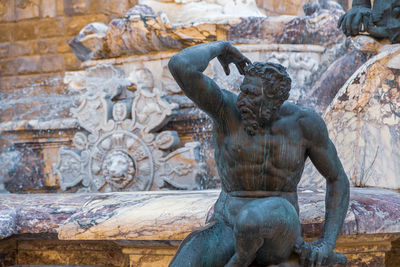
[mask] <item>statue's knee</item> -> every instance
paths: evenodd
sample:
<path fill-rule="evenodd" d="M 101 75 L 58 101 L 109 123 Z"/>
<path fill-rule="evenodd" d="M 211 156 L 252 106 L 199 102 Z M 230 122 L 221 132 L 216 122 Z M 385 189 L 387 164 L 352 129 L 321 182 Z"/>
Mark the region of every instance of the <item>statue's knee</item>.
<path fill-rule="evenodd" d="M 234 228 L 235 232 L 235 234 L 243 234 L 248 235 L 253 233 L 256 234 L 260 232 L 260 228 L 262 223 L 262 221 L 259 215 L 255 212 L 250 209 L 244 209 L 237 215 Z"/>

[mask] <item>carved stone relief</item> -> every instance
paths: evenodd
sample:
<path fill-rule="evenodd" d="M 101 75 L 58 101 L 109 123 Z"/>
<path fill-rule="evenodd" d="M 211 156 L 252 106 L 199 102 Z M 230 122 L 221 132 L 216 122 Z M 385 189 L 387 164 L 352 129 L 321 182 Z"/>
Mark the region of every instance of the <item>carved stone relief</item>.
<path fill-rule="evenodd" d="M 134 191 L 156 189 L 160 189 L 168 184 L 180 189 L 194 189 L 199 188 L 199 177 L 202 173 L 199 157 L 199 143 L 193 142 L 187 143 L 182 147 L 175 149 L 181 143 L 176 131 L 167 131 L 155 132 L 167 123 L 178 104 L 168 102 L 164 99 L 165 93 L 161 90 L 154 87 L 154 80 L 151 71 L 145 68 L 136 69 L 133 74 L 137 90 L 131 91 L 126 88 L 126 79 L 121 76 L 121 69 L 111 66 L 102 65 L 67 77 L 66 82 L 70 84 L 71 90 L 78 90 L 81 94 L 81 103 L 79 107 L 70 109 L 73 115 L 87 132 L 77 132 L 73 139 L 73 149 L 64 147 L 59 150 L 59 159 L 54 168 L 60 178 L 60 185 L 63 191 L 73 187 L 79 187 L 79 191 L 101 192 L 120 191 Z M 96 87 L 94 81 L 102 83 L 103 77 L 114 80 L 115 84 L 108 88 L 100 84 Z M 89 87 L 85 86 L 87 76 L 93 78 Z"/>

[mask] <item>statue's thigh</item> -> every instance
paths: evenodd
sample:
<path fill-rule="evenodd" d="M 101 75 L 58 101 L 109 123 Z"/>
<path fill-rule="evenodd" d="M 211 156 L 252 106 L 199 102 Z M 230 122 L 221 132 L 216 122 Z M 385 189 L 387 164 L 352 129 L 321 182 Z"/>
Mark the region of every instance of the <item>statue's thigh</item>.
<path fill-rule="evenodd" d="M 225 224 L 217 221 L 199 230 L 194 231 L 185 238 L 181 244 L 176 254 L 170 264 L 173 267 L 184 267 L 188 266 L 195 267 L 214 267 L 223 266 L 227 263 L 234 253 L 234 235 L 232 229 Z"/>
<path fill-rule="evenodd" d="M 238 215 L 235 225 L 235 233 L 237 241 L 241 238 L 248 240 L 242 243 L 244 249 L 252 239 L 261 237 L 264 241 L 262 246 L 258 249 L 256 258 L 257 262 L 263 262 L 267 263 L 285 260 L 289 258 L 293 250 L 294 245 L 297 239 L 301 234 L 301 227 L 298 215 L 293 205 L 283 198 L 277 197 L 272 197 L 263 199 L 255 200 L 244 206 Z"/>

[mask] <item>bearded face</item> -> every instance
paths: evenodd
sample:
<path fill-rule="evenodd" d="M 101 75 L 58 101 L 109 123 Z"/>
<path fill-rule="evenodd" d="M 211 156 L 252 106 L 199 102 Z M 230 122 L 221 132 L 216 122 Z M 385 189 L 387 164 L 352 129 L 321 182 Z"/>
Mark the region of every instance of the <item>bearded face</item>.
<path fill-rule="evenodd" d="M 246 75 L 240 88 L 240 92 L 237 99 L 237 107 L 240 113 L 246 132 L 250 135 L 254 135 L 258 129 L 271 123 L 271 122 L 276 115 L 283 103 L 282 99 L 278 98 L 273 94 L 269 92 L 274 90 L 268 90 L 268 88 L 264 88 L 264 83 L 261 77 Z"/>

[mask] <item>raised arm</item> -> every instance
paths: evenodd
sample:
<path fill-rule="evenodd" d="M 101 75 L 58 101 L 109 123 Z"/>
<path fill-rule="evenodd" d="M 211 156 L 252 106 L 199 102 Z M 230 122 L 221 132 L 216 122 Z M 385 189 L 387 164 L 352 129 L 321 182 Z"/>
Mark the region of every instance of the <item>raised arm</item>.
<path fill-rule="evenodd" d="M 229 75 L 229 64 L 233 63 L 237 66 L 240 73 L 244 75 L 244 68 L 250 61 L 228 42 L 222 41 L 204 44 L 187 48 L 171 58 L 168 65 L 171 73 L 178 84 L 185 94 L 197 105 L 210 116 L 215 120 L 218 120 L 220 110 L 223 105 L 224 101 L 223 93 L 214 81 L 202 73 L 206 68 L 211 60 L 217 57 L 223 67 L 226 74 Z"/>
<path fill-rule="evenodd" d="M 313 242 L 309 252 L 305 251 L 301 257 L 306 258 L 312 263 L 320 264 L 333 255 L 332 252 L 335 246 L 346 215 L 349 203 L 349 182 L 337 154 L 335 147 L 329 138 L 327 129 L 325 124 L 321 117 L 315 113 L 310 111 L 306 117 L 301 121 L 306 137 L 309 141 L 307 153 L 317 170 L 325 177 L 327 186 L 325 201 L 325 221 L 322 236 L 315 242 Z"/>

